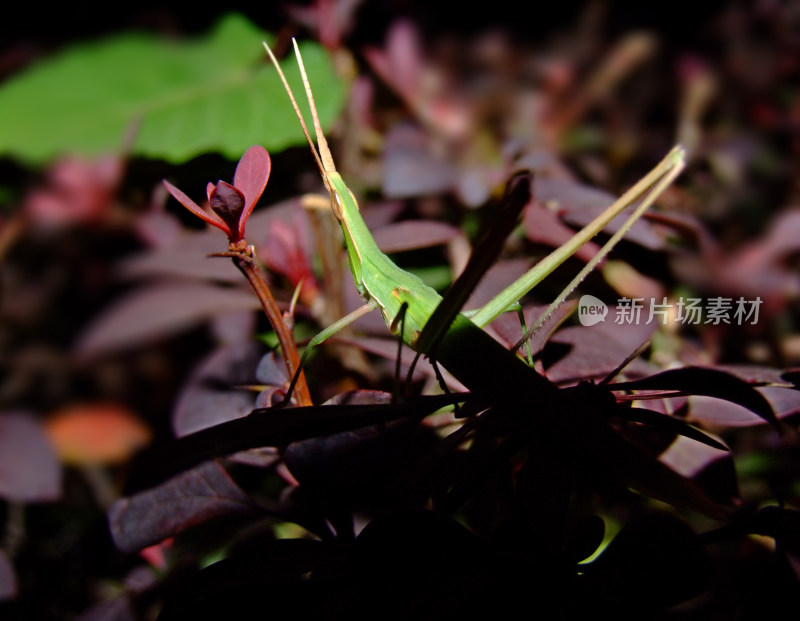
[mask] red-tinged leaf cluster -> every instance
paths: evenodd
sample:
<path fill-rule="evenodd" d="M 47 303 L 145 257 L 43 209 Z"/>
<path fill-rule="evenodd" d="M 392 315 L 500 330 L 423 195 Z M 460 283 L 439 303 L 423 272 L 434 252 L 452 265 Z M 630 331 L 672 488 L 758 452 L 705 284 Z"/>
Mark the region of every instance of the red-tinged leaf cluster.
<path fill-rule="evenodd" d="M 114 196 L 122 179 L 125 164 L 120 158 L 106 157 L 94 161 L 72 156 L 60 160 L 49 170 L 46 186 L 33 190 L 27 197 L 25 203 L 26 213 L 36 225 L 45 228 L 82 225 L 96 225 L 105 221 L 109 218 L 114 201 Z"/>
<path fill-rule="evenodd" d="M 246 151 L 238 163 L 234 176 L 233 185 L 220 180 L 216 185 L 209 182 L 206 189 L 212 215 L 205 211 L 183 192 L 164 179 L 164 184 L 173 197 L 196 216 L 226 233 L 231 243 L 238 242 L 244 238 L 246 222 L 264 190 L 271 171 L 271 161 L 268 153 L 263 147 L 256 145 Z"/>
<path fill-rule="evenodd" d="M 291 221 L 277 219 L 272 222 L 263 245 L 263 253 L 268 269 L 277 274 L 283 274 L 294 289 L 302 283 L 300 294 L 301 301 L 310 307 L 320 294 L 320 287 L 310 258 L 313 254 L 312 246 L 307 234 L 309 227 L 304 214 L 299 210 L 294 210 L 291 215 Z"/>

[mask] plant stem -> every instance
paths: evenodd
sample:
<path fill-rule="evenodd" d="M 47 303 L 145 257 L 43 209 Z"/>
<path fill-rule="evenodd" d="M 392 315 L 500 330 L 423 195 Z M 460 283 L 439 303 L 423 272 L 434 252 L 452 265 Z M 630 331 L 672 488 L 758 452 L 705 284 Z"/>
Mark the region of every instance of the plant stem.
<path fill-rule="evenodd" d="M 300 365 L 300 360 L 293 334 L 286 322 L 271 292 L 261 269 L 254 260 L 252 246 L 240 243 L 230 245 L 228 252 L 217 255 L 230 257 L 235 265 L 243 274 L 249 282 L 259 300 L 266 315 L 277 335 L 289 376 L 293 378 Z M 313 405 L 305 377 L 301 370 L 295 388 L 295 393 L 298 405 L 303 406 Z"/>

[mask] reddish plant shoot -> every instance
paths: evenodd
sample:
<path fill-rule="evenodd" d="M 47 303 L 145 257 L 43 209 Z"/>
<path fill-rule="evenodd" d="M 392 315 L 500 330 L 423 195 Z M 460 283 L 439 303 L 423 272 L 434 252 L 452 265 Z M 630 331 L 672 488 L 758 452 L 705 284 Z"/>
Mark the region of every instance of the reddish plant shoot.
<path fill-rule="evenodd" d="M 244 237 L 246 221 L 263 192 L 271 171 L 271 163 L 269 155 L 265 148 L 259 145 L 254 145 L 247 150 L 238 163 L 232 184 L 219 180 L 217 184 L 209 183 L 207 187 L 207 195 L 212 213 L 209 213 L 198 205 L 182 191 L 167 181 L 163 181 L 170 194 L 191 212 L 203 220 L 225 232 L 232 244 L 241 241 Z"/>

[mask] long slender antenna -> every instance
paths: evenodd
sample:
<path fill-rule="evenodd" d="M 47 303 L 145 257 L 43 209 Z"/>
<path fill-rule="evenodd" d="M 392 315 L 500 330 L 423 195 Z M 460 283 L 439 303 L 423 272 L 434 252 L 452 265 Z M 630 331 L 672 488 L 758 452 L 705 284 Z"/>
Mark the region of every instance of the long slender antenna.
<path fill-rule="evenodd" d="M 313 95 L 303 61 L 296 39 L 292 38 L 292 40 L 307 98 L 312 117 L 319 153 L 323 163 L 326 172 L 335 172 L 336 168 L 329 148 L 320 124 L 319 118 Z"/>
<path fill-rule="evenodd" d="M 301 111 L 286 77 L 272 51 L 266 42 L 261 41 L 277 71 L 292 104 L 294 110 L 297 116 L 304 134 L 310 147 L 327 189 L 329 190 L 325 167 L 315 144 L 311 137 Z M 316 114 L 316 109 L 311 98 L 309 103 L 315 122 L 315 131 L 318 137 L 322 132 L 317 130 L 318 122 Z M 305 71 L 300 60 L 305 85 L 307 85 L 307 79 L 305 75 Z M 299 59 L 299 54 L 295 43 L 295 49 Z"/>

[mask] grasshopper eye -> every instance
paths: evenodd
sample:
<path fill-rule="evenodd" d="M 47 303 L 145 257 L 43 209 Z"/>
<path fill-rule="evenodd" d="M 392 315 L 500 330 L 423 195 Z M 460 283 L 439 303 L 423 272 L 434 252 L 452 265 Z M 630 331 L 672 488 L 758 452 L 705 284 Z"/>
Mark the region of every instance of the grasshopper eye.
<path fill-rule="evenodd" d="M 335 189 L 331 189 L 330 193 L 331 197 L 331 207 L 334 214 L 337 219 L 341 220 L 343 212 L 343 207 L 341 198 L 339 194 Z"/>

